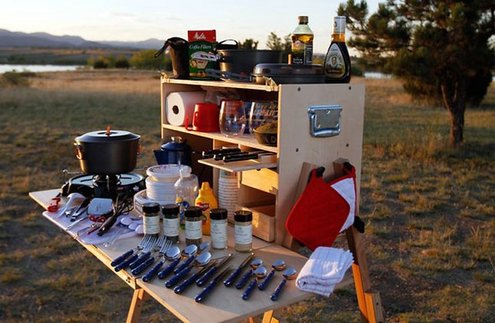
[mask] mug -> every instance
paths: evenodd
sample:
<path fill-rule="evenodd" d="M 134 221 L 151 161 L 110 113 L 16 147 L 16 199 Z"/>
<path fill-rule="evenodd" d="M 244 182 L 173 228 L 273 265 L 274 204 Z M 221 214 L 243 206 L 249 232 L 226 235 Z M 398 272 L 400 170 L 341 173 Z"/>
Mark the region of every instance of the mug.
<path fill-rule="evenodd" d="M 208 132 L 219 132 L 219 110 L 217 105 L 213 103 L 208 103 L 199 103 L 195 104 L 192 125 L 193 123 L 193 130 L 197 131 Z"/>

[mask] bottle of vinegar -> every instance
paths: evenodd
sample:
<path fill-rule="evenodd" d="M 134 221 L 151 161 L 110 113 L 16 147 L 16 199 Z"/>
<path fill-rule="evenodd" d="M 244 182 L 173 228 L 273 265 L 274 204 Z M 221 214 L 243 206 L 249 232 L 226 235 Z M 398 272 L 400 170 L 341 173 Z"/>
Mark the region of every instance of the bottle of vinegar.
<path fill-rule="evenodd" d="M 291 36 L 292 42 L 291 64 L 300 65 L 312 65 L 313 47 L 313 40 L 314 36 L 312 31 L 308 25 L 308 16 L 298 16 L 299 24 L 294 31 Z"/>
<path fill-rule="evenodd" d="M 351 65 L 350 58 L 345 41 L 345 36 L 346 16 L 338 16 L 334 18 L 334 30 L 332 36 L 332 41 L 325 57 L 324 68 L 326 83 L 349 83 L 351 76 Z"/>

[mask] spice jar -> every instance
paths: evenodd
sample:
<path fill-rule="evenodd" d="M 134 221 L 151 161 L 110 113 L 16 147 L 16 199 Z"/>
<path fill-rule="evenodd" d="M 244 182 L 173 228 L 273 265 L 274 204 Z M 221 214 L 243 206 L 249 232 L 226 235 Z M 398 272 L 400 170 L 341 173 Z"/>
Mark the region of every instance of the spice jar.
<path fill-rule="evenodd" d="M 202 208 L 194 206 L 189 206 L 185 211 L 185 237 L 186 245 L 194 244 L 199 245 L 202 241 Z"/>
<path fill-rule="evenodd" d="M 163 232 L 164 236 L 169 240 L 173 242 L 179 242 L 179 219 L 180 209 L 179 205 L 175 204 L 167 204 L 162 207 L 163 221 L 163 226 L 162 224 Z"/>
<path fill-rule="evenodd" d="M 223 208 L 215 208 L 210 210 L 210 225 L 211 245 L 213 249 L 227 249 L 227 219 L 228 211 Z"/>
<path fill-rule="evenodd" d="M 239 252 L 248 252 L 252 250 L 252 212 L 245 210 L 239 210 L 234 212 L 234 216 L 235 224 L 234 228 L 235 236 L 235 250 Z"/>
<path fill-rule="evenodd" d="M 142 208 L 144 214 L 143 219 L 143 230 L 145 235 L 149 234 L 154 235 L 158 235 L 160 232 L 160 218 L 159 214 L 160 210 L 160 204 L 153 202 L 149 202 L 142 205 L 144 206 Z"/>

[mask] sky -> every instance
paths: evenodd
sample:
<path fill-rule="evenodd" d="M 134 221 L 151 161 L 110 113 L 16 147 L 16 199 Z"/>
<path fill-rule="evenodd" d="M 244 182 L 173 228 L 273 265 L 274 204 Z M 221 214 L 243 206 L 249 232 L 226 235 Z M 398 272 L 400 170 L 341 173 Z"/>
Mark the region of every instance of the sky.
<path fill-rule="evenodd" d="M 76 35 L 92 41 L 110 40 L 137 41 L 156 38 L 164 41 L 173 36 L 187 38 L 187 30 L 205 30 L 216 29 L 217 41 L 228 39 L 235 39 L 241 42 L 248 38 L 259 41 L 258 49 L 264 49 L 269 34 L 274 31 L 280 38 L 290 34 L 298 24 L 297 16 L 304 15 L 309 16 L 309 25 L 314 34 L 314 53 L 325 53 L 330 43 L 333 21 L 339 4 L 347 0 L 190 0 L 169 1 L 165 0 L 92 0 L 78 1 L 56 0 L 0 0 L 0 29 L 24 32 L 46 32 L 56 35 Z M 368 0 L 369 13 L 376 12 L 379 0 Z"/>

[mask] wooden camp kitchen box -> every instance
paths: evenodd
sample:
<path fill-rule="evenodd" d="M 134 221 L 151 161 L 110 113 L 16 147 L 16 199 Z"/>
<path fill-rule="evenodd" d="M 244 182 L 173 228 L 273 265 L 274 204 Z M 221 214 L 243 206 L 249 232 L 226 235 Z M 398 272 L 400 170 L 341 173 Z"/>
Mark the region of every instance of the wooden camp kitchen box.
<path fill-rule="evenodd" d="M 248 208 L 254 211 L 253 234 L 266 241 L 286 245 L 288 240 L 285 225 L 286 218 L 307 179 L 302 178 L 304 165 L 324 166 L 326 169 L 324 177 L 332 177 L 334 173 L 333 163 L 340 159 L 345 159 L 355 166 L 357 173 L 357 189 L 359 195 L 363 133 L 364 103 L 364 84 L 273 84 L 261 85 L 248 83 L 170 79 L 165 75 L 161 76 L 161 135 L 164 142 L 174 136 L 184 137 L 195 152 L 199 152 L 211 149 L 234 146 L 246 150 L 260 150 L 275 153 L 273 158 L 261 161 L 249 161 L 228 163 L 197 159 L 193 160 L 193 172 L 201 171 L 198 166 L 211 165 L 211 181 L 217 193 L 220 170 L 237 172 L 239 180 L 238 208 Z M 190 131 L 184 127 L 170 125 L 166 118 L 166 98 L 170 92 L 206 91 L 206 97 L 215 97 L 215 93 L 228 92 L 230 96 L 246 101 L 276 101 L 278 105 L 278 143 L 276 147 L 259 144 L 253 136 L 249 134 L 237 137 L 227 137 L 219 133 Z"/>

